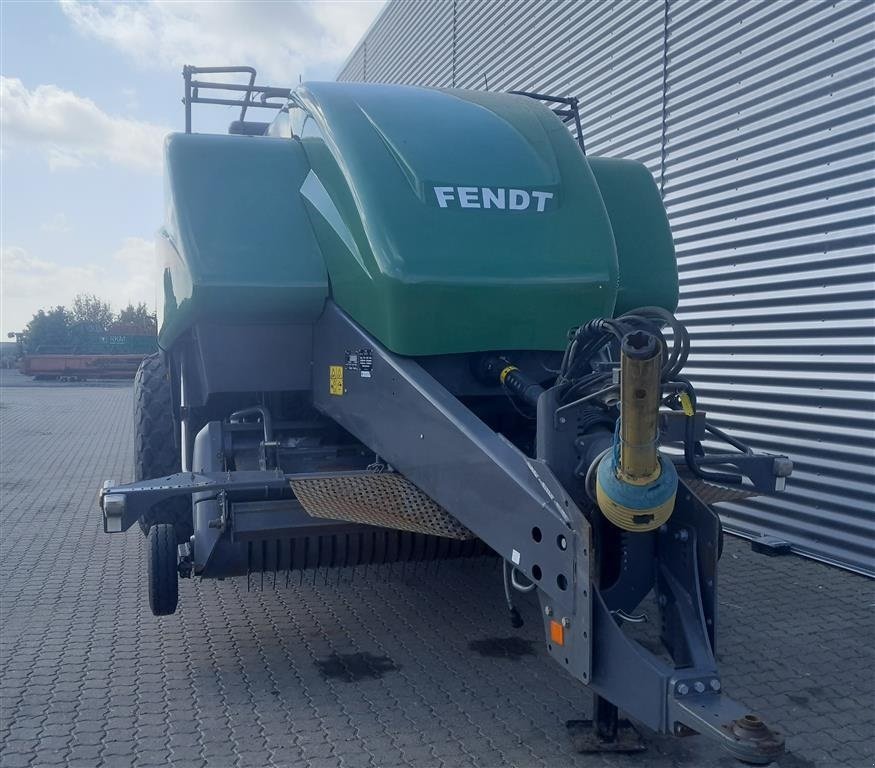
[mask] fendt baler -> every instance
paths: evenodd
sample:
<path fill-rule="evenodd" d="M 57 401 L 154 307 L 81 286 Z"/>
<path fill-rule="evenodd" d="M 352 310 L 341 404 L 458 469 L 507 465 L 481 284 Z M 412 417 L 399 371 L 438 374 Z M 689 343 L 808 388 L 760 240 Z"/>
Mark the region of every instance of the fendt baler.
<path fill-rule="evenodd" d="M 293 90 L 259 86 L 251 68 L 185 68 L 186 132 L 170 135 L 166 143 L 167 221 L 158 241 L 164 296 L 158 354 L 145 360 L 135 381 L 136 483 L 104 486 L 99 500 L 106 532 L 123 532 L 138 523 L 148 538 L 149 601 L 158 616 L 176 611 L 179 577 L 213 578 L 497 553 L 511 619 L 520 623 L 511 595 L 537 589 L 549 655 L 596 694 L 592 726 L 576 740 L 581 750 L 635 749 L 618 724 L 617 710 L 658 733 L 709 735 L 745 762 L 767 762 L 783 752 L 783 737 L 724 694 L 715 660 L 716 588 L 722 530 L 712 502 L 780 491 L 793 466 L 786 457 L 756 453 L 709 423 L 682 371 L 689 352 L 688 332 L 674 317 L 679 284 L 672 238 L 658 188 L 644 165 L 624 160 L 588 157 L 565 123 L 580 125 L 577 100 L 529 93 L 501 93 L 342 83 L 312 83 Z M 226 136 L 191 133 L 191 105 L 198 102 L 240 105 L 241 113 Z M 658 606 L 660 654 L 633 637 L 645 599 Z M 242 70 L 250 76 L 244 84 L 215 83 L 198 77 Z M 255 107 L 277 110 L 270 123 L 246 120 Z"/>

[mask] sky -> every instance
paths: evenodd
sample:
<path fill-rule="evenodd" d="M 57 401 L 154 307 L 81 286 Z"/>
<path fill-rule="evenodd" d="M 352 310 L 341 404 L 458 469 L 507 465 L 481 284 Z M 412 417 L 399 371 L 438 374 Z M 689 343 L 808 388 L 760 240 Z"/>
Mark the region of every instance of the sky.
<path fill-rule="evenodd" d="M 165 134 L 184 129 L 182 65 L 248 64 L 258 68 L 259 82 L 290 87 L 302 80 L 333 80 L 344 61 L 383 6 L 383 0 L 226 1 L 101 3 L 64 0 L 57 2 L 0 0 L 0 339 L 23 328 L 38 309 L 71 304 L 76 293 L 95 293 L 118 310 L 130 303 L 146 302 L 153 311 L 158 301 L 153 237 L 163 221 L 162 145 Z M 224 132 L 235 115 L 229 108 L 195 104 L 194 130 Z"/>

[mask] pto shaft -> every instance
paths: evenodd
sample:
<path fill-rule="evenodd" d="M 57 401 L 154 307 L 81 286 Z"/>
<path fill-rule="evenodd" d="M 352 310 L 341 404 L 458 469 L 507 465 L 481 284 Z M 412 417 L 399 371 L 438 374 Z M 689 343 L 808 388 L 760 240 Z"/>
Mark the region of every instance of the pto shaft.
<path fill-rule="evenodd" d="M 622 481 L 638 485 L 648 483 L 660 476 L 657 449 L 658 412 L 660 387 L 661 351 L 654 335 L 639 330 L 624 337 L 621 347 L 621 372 L 620 377 L 621 395 L 620 459 L 618 474 Z"/>
<path fill-rule="evenodd" d="M 667 521 L 673 511 L 678 481 L 674 465 L 658 454 L 658 412 L 661 393 L 661 376 L 662 358 L 660 346 L 655 336 L 642 330 L 625 335 L 621 344 L 620 389 L 620 418 L 612 450 L 602 458 L 597 471 L 596 493 L 599 507 L 606 518 L 615 525 L 627 531 L 644 532 L 653 530 Z"/>

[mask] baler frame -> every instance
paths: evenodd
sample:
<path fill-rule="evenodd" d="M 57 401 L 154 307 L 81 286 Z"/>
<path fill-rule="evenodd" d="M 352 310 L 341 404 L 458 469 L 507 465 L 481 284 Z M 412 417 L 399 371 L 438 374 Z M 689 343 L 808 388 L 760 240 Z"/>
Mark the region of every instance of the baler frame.
<path fill-rule="evenodd" d="M 162 551 L 162 574 L 170 562 L 175 594 L 154 610 L 159 616 L 176 610 L 176 574 L 211 578 L 322 566 L 321 536 L 345 537 L 344 556 L 327 560 L 355 565 L 365 536 L 396 536 L 393 555 L 415 560 L 410 536 L 436 541 L 433 528 L 406 527 L 373 500 L 364 519 L 325 502 L 321 514 L 302 487 L 308 482 L 366 484 L 379 474 L 404 482 L 461 526 L 457 550 L 489 546 L 511 570 L 510 583 L 522 592 L 537 586 L 548 653 L 596 695 L 594 716 L 578 745 L 584 751 L 627 751 L 638 747 L 619 736 L 618 708 L 654 731 L 679 735 L 699 732 L 720 740 L 730 753 L 746 762 L 767 763 L 783 752 L 783 738 L 724 695 L 715 659 L 716 592 L 721 530 L 719 517 L 696 493 L 711 483 L 729 483 L 734 494 L 779 491 L 793 467 L 787 457 L 758 454 L 706 422 L 691 384 L 679 375 L 690 349 L 687 332 L 665 307 L 676 305 L 676 281 L 670 282 L 657 307 L 611 304 L 571 331 L 560 366 L 555 328 L 536 342 L 495 335 L 440 348 L 404 345 L 356 315 L 328 274 L 310 282 L 325 286 L 301 318 L 216 324 L 195 317 L 168 339 L 164 358 L 182 471 L 126 485 L 105 484 L 99 498 L 106 532 L 122 532 L 138 521 L 178 550 Z M 249 107 L 281 111 L 297 105 L 310 115 L 320 114 L 311 85 L 298 92 L 257 84 L 252 67 L 185 67 L 185 128 L 190 134 L 192 103 L 241 107 L 229 133 L 297 137 L 292 130 L 245 120 Z M 629 440 L 661 470 L 636 485 L 611 468 L 622 442 L 620 429 L 638 397 L 643 441 Z M 231 143 L 273 153 L 295 150 L 303 164 L 287 166 L 300 174 L 286 201 L 290 207 L 304 200 L 328 222 L 338 211 L 320 209 L 306 191 L 315 185 L 328 194 L 303 146 L 235 139 Z M 664 657 L 651 651 L 624 630 L 641 619 L 632 612 L 651 594 L 657 601 Z M 565 143 L 555 150 L 590 186 L 606 215 L 611 198 L 561 131 L 550 131 Z M 585 151 L 577 99 L 514 91 L 546 104 L 566 126 L 573 122 L 580 150 Z M 651 345 L 649 380 L 628 375 L 626 342 L 639 338 Z M 663 263 L 675 264 L 667 218 L 653 226 L 646 263 L 651 264 L 661 236 Z M 730 445 L 739 453 L 706 453 L 701 445 L 707 434 Z M 246 74 L 249 82 L 235 84 L 196 79 L 199 74 Z M 176 497 L 188 500 L 186 523 L 162 512 Z M 495 95 L 511 111 L 531 118 L 532 105 Z M 251 369 L 226 376 L 222 366 L 237 354 Z M 283 396 L 305 399 L 306 419 L 295 422 L 295 401 L 286 409 Z M 642 167 L 651 202 L 664 215 L 653 180 Z M 568 326 L 553 304 L 544 308 L 563 334 Z M 684 444 L 684 453 L 658 453 L 659 443 Z M 315 563 L 306 553 L 312 535 L 321 543 Z M 242 93 L 239 98 L 203 96 L 201 91 Z M 693 479 L 678 479 L 674 464 L 687 468 Z M 664 325 L 672 326 L 671 349 L 661 333 Z M 343 117 L 362 114 L 354 99 Z M 216 141 L 184 136 L 200 148 Z M 169 234 L 170 261 L 179 255 Z M 594 222 L 613 235 L 604 216 Z M 293 551 L 299 542 L 305 547 L 303 561 Z M 354 155 L 356 145 L 332 149 Z M 608 240 L 617 253 L 629 245 Z M 567 311 L 578 322 L 576 300 Z M 537 119 L 556 123 L 543 109 Z M 262 164 L 256 183 L 271 170 Z M 330 134 L 328 122 L 314 131 Z M 568 250 L 568 265 L 580 258 Z"/>
<path fill-rule="evenodd" d="M 563 469 L 574 465 L 568 433 L 575 421 L 574 408 L 565 410 L 562 419 L 539 418 L 539 457 L 530 458 L 484 424 L 413 359 L 393 355 L 330 301 L 314 330 L 313 398 L 316 409 L 342 426 L 454 515 L 516 569 L 537 584 L 548 647 L 553 658 L 597 694 L 597 709 L 608 722 L 595 722 L 594 735 L 616 726 L 616 707 L 655 731 L 679 735 L 695 732 L 716 736 L 733 755 L 748 762 L 768 762 L 783 751 L 782 740 L 740 705 L 722 695 L 722 685 L 714 657 L 719 519 L 688 487 L 681 490 L 673 516 L 645 546 L 641 556 L 606 593 L 599 589 L 591 525 L 565 489 L 575 482 Z M 203 528 L 213 528 L 208 554 L 194 554 L 194 563 L 208 563 L 222 533 L 234 527 L 226 495 L 245 493 L 269 496 L 271 491 L 287 491 L 291 482 L 316 477 L 367 476 L 369 471 L 286 474 L 280 471 L 221 471 L 214 465 L 213 471 L 191 472 L 125 486 L 106 485 L 100 495 L 105 531 L 125 531 L 149 508 L 173 496 L 194 496 Z M 657 593 L 664 619 L 662 639 L 676 661 L 669 664 L 623 632 L 622 625 L 650 589 L 651 580 L 642 564 L 650 562 L 649 546 L 660 551 Z M 339 391 L 331 370 L 344 370 L 349 350 L 367 350 L 373 360 L 368 376 L 346 375 Z M 775 475 L 774 457 L 744 453 L 745 464 L 759 463 L 759 473 Z M 626 742 L 592 736 L 588 745 L 594 749 L 618 748 Z M 291 524 L 324 526 L 326 521 L 305 518 Z M 471 503 L 470 492 L 477 488 L 477 503 Z M 204 449 L 205 462 L 217 451 Z M 192 552 L 182 566 L 190 569 Z M 549 409 L 549 397 L 539 400 Z"/>

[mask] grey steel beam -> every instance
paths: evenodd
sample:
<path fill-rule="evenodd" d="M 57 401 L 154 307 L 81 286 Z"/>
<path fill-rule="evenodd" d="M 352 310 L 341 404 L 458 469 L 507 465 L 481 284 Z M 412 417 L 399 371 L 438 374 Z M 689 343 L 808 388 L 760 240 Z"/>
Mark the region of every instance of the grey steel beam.
<path fill-rule="evenodd" d="M 529 458 L 486 425 L 412 359 L 392 354 L 330 301 L 314 330 L 313 398 L 315 407 L 351 432 L 535 583 L 548 599 L 556 620 L 567 619 L 564 646 L 550 649 L 577 678 L 588 681 L 591 673 L 590 644 L 590 571 L 591 535 L 589 523 L 545 462 Z"/>
<path fill-rule="evenodd" d="M 119 533 L 127 530 L 157 504 L 171 498 L 206 493 L 216 496 L 222 491 L 249 492 L 285 491 L 291 486 L 289 481 L 331 477 L 351 477 L 371 474 L 365 471 L 301 473 L 284 473 L 278 470 L 274 471 L 247 470 L 223 472 L 183 472 L 160 478 L 119 485 L 107 480 L 100 493 L 99 502 L 103 515 L 104 531 L 108 533 Z"/>

